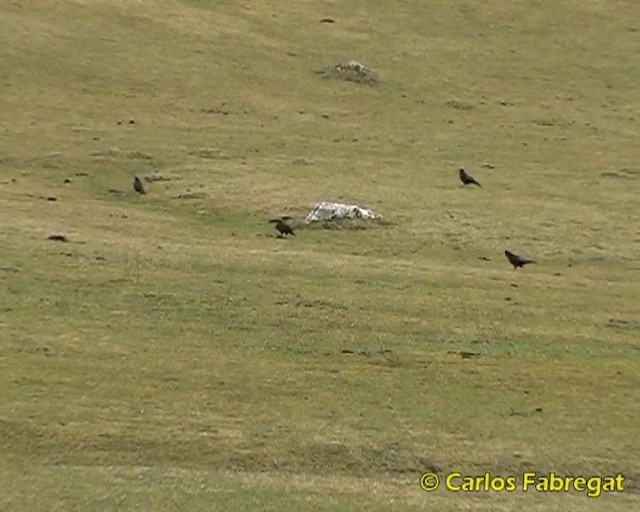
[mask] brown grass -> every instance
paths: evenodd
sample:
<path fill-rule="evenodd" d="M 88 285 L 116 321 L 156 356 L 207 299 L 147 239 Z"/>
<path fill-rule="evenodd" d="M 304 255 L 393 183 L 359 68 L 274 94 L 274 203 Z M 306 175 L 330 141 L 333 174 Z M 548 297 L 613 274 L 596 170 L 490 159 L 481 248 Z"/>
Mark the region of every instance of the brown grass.
<path fill-rule="evenodd" d="M 321 3 L 162 1 L 19 1 L 0 6 L 0 97 L 4 98 L 0 148 L 0 385 L 4 391 L 0 411 L 2 510 L 414 510 L 629 510 L 639 501 L 640 455 L 637 445 L 639 344 L 637 165 L 638 73 L 631 63 L 639 51 L 636 3 L 559 1 L 547 6 L 489 1 L 476 6 L 442 2 Z M 626 474 L 626 491 L 592 500 L 582 494 L 422 492 L 417 479 L 426 470 L 517 475 L 533 470 L 571 475 Z M 313 229 L 301 224 L 310 207 L 324 199 L 370 206 L 387 220 L 366 229 Z M 384 77 L 377 88 L 319 78 L 314 69 L 351 58 L 365 62 Z M 276 240 L 269 217 L 289 213 L 300 226 L 294 239 Z M 540 263 L 515 272 L 503 256 L 504 248 L 534 257 Z M 456 177 L 458 166 L 470 169 L 484 188 L 464 189 Z M 133 195 L 132 176 L 152 177 L 147 197 Z M 51 232 L 67 235 L 69 244 L 45 240 Z M 480 356 L 463 360 L 459 351 L 478 352 Z"/>

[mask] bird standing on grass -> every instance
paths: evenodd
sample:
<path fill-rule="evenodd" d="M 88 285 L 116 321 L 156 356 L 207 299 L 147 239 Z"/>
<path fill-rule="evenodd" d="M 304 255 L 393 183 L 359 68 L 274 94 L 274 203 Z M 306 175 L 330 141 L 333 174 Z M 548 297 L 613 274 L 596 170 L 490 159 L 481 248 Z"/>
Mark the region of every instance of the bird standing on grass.
<path fill-rule="evenodd" d="M 509 261 L 514 267 L 514 270 L 517 270 L 518 267 L 522 268 L 527 264 L 535 264 L 536 261 L 529 259 L 524 258 L 509 251 L 505 249 L 505 255 Z"/>
<path fill-rule="evenodd" d="M 133 187 L 135 191 L 136 192 L 140 194 L 146 194 L 142 181 L 136 176 L 135 175 L 134 180 Z"/>
<path fill-rule="evenodd" d="M 478 186 L 478 187 L 482 187 L 481 186 L 479 182 L 475 180 L 475 178 L 468 173 L 462 168 L 460 168 L 459 171 L 459 177 L 463 184 L 465 185 L 474 184 Z"/>
<path fill-rule="evenodd" d="M 291 217 L 285 216 L 278 218 L 269 220 L 270 223 L 275 223 L 275 228 L 279 233 L 278 237 L 282 237 L 289 234 L 295 236 L 293 228 L 287 224 L 287 221 L 291 219 Z"/>

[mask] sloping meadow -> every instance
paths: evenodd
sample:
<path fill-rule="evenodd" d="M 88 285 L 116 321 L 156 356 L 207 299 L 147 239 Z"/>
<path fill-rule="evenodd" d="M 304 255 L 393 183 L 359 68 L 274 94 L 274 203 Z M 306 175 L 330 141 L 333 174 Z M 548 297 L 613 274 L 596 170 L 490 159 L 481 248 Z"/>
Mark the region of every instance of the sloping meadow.
<path fill-rule="evenodd" d="M 626 510 L 639 502 L 640 452 L 635 439 L 639 420 L 640 236 L 638 138 L 640 7 L 629 1 L 552 3 L 368 2 L 58 1 L 21 1 L 0 6 L 0 93 L 4 112 L 0 134 L 0 359 L 3 509 L 438 510 Z M 419 480 L 424 472 L 455 473 L 516 477 L 519 486 L 525 472 L 585 476 L 624 474 L 625 491 L 588 499 L 585 492 L 423 492 Z M 321 200 L 363 205 L 381 215 L 381 221 L 306 226 L 304 218 Z M 270 218 L 288 216 L 296 236 L 278 238 Z M 504 256 L 505 249 L 537 261 L 515 271 Z M 463 186 L 457 169 L 469 171 L 483 186 Z M 364 68 L 376 81 L 343 79 Z M 145 196 L 133 191 L 135 175 L 145 184 Z"/>

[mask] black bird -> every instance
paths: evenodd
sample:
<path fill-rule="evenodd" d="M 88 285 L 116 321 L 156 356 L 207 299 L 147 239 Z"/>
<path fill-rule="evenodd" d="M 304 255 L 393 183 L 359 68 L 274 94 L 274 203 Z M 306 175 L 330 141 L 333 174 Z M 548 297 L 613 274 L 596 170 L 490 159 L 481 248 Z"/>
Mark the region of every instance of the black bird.
<path fill-rule="evenodd" d="M 514 266 L 514 270 L 517 270 L 518 267 L 522 268 L 525 264 L 535 264 L 536 261 L 529 259 L 524 258 L 509 251 L 505 249 L 505 255 L 511 264 Z"/>
<path fill-rule="evenodd" d="M 288 234 L 295 236 L 294 229 L 285 222 L 291 218 L 287 216 L 278 218 L 269 220 L 270 223 L 275 223 L 275 229 L 279 232 L 279 236 L 290 235 Z"/>
<path fill-rule="evenodd" d="M 469 174 L 462 168 L 460 168 L 459 171 L 459 177 L 463 184 L 465 185 L 474 184 L 478 186 L 479 187 L 481 187 L 480 183 L 477 181 Z"/>
<path fill-rule="evenodd" d="M 140 194 L 146 194 L 142 181 L 136 176 L 134 178 L 134 182 L 133 187 L 136 192 Z"/>

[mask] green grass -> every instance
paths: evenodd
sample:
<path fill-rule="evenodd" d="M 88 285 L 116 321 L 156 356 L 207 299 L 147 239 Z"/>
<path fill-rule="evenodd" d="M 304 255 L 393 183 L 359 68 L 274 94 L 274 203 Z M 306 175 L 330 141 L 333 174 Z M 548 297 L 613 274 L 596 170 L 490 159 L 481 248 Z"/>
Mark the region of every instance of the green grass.
<path fill-rule="evenodd" d="M 640 89 L 638 5 L 633 1 L 481 2 L 283 2 L 19 0 L 0 5 L 0 280 L 0 507 L 6 510 L 635 510 L 640 502 L 640 398 L 640 264 L 638 132 Z M 571 475 L 626 475 L 625 492 L 591 499 L 580 493 L 424 493 L 418 477 L 427 471 L 519 476 L 525 471 Z M 321 200 L 341 200 L 375 209 L 386 222 L 326 229 L 304 227 L 304 215 Z M 348 59 L 358 59 L 381 75 L 375 87 L 320 77 L 315 71 Z M 300 226 L 294 239 L 275 239 L 269 217 L 291 214 Z M 535 257 L 539 264 L 513 272 L 503 255 L 504 248 Z M 484 187 L 465 190 L 456 177 L 458 166 L 469 168 Z M 132 175 L 163 177 L 148 184 L 148 196 L 133 195 Z M 54 231 L 70 238 L 67 244 L 45 240 Z M 478 352 L 479 358 L 462 359 L 459 351 Z"/>

